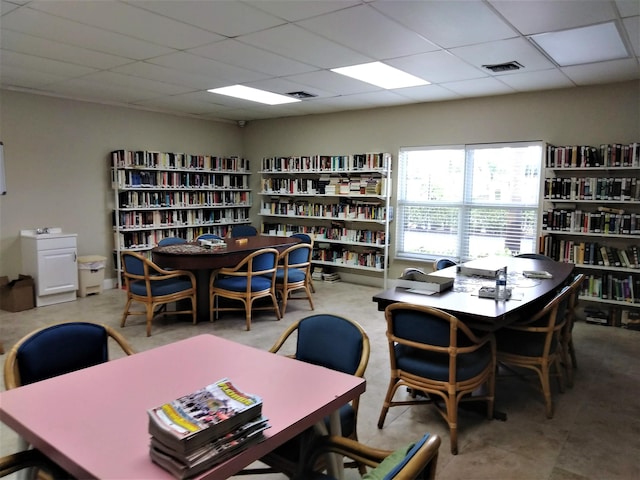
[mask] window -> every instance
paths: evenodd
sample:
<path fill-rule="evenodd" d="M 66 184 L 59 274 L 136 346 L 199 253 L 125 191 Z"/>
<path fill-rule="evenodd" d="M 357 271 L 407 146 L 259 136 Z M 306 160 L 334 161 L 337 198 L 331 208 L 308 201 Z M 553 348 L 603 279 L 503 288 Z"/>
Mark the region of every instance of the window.
<path fill-rule="evenodd" d="M 428 260 L 446 257 L 460 261 L 496 254 L 515 254 L 536 251 L 539 213 L 540 177 L 543 154 L 543 142 L 524 142 L 520 143 L 406 148 L 400 149 L 396 257 Z"/>

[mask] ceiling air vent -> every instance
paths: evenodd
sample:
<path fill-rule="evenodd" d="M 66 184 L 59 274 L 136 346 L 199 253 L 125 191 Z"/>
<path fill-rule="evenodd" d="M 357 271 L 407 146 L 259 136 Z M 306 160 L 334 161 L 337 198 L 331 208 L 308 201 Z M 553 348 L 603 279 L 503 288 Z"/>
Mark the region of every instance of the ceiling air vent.
<path fill-rule="evenodd" d="M 286 95 L 299 99 L 304 99 L 316 97 L 317 95 L 313 94 L 303 91 L 295 91 L 297 92 L 292 92 L 286 93 Z"/>
<path fill-rule="evenodd" d="M 521 68 L 525 68 L 521 64 L 515 61 L 508 62 L 499 64 L 487 65 L 483 65 L 483 67 L 490 70 L 495 73 L 499 73 L 501 72 L 518 70 Z"/>

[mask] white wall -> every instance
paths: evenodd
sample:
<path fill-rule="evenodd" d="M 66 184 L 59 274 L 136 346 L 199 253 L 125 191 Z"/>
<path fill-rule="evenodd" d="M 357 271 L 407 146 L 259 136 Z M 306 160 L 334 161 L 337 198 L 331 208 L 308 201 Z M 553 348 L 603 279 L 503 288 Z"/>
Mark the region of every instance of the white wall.
<path fill-rule="evenodd" d="M 198 154 L 243 155 L 241 130 L 235 125 L 55 98 L 0 90 L 0 140 L 4 142 L 7 195 L 0 196 L 0 275 L 7 275 L 14 279 L 20 271 L 20 257 L 19 230 L 40 227 L 61 227 L 65 232 L 78 234 L 78 255 L 96 254 L 106 256 L 111 264 L 113 244 L 111 213 L 114 203 L 110 182 L 110 152 L 117 149 L 152 150 Z M 106 275 L 108 279 L 114 275 L 110 267 Z"/>
<path fill-rule="evenodd" d="M 79 255 L 98 254 L 110 258 L 113 245 L 111 224 L 112 196 L 109 181 L 109 151 L 122 148 L 188 152 L 196 154 L 243 155 L 251 160 L 256 173 L 262 157 L 275 155 L 344 154 L 371 151 L 390 151 L 396 158 L 399 147 L 417 145 L 436 145 L 527 140 L 542 140 L 559 145 L 640 142 L 640 81 L 617 84 L 435 103 L 431 103 L 322 115 L 254 121 L 241 130 L 235 125 L 0 90 L 0 140 L 4 142 L 8 194 L 0 197 L 0 275 L 18 276 L 20 265 L 19 230 L 44 226 L 62 227 L 64 231 L 78 233 Z M 403 266 L 398 262 L 392 266 L 392 277 Z M 259 206 L 259 198 L 254 196 L 254 214 Z M 256 187 L 260 176 L 255 174 L 252 181 Z M 259 225 L 260 219 L 256 217 L 253 224 Z"/>

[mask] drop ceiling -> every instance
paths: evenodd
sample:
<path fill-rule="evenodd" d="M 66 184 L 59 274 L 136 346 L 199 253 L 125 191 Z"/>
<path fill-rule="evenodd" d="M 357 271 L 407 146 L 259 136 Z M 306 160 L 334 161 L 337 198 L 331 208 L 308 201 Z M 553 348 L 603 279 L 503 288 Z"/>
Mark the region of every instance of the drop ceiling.
<path fill-rule="evenodd" d="M 1 0 L 0 39 L 0 88 L 224 121 L 241 121 L 313 114 L 581 86 L 640 79 L 640 0 L 601 1 L 597 0 L 418 1 L 360 0 L 61 0 L 51 1 Z M 607 23 L 613 22 L 628 55 L 618 59 L 560 67 L 529 38 L 533 35 Z M 329 69 L 374 61 L 380 61 L 429 81 L 430 85 L 392 90 L 387 90 L 334 73 Z M 270 106 L 208 93 L 208 89 L 240 84 L 279 93 L 304 92 L 315 95 L 294 104 Z M 483 66 L 516 61 L 522 69 L 494 73 Z"/>

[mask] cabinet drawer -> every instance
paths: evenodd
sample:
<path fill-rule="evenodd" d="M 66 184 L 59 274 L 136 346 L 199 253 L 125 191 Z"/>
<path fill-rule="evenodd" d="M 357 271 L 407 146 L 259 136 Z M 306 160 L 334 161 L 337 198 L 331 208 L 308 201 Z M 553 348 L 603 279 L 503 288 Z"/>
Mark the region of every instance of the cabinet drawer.
<path fill-rule="evenodd" d="M 66 236 L 62 237 L 38 238 L 36 240 L 36 247 L 38 251 L 64 248 L 75 247 L 76 245 L 76 236 Z"/>

